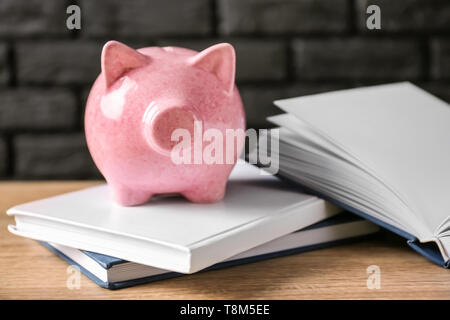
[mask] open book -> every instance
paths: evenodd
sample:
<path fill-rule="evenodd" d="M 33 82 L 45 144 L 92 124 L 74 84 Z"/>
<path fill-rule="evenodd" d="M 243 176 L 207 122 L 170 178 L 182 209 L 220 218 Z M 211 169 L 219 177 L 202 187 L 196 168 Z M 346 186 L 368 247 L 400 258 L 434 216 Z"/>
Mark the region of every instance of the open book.
<path fill-rule="evenodd" d="M 272 161 L 279 161 L 279 174 L 311 191 L 408 239 L 409 245 L 433 261 L 449 268 L 450 242 L 450 109 L 448 104 L 409 83 L 398 83 L 340 91 L 275 101 L 276 105 L 287 113 L 267 119 L 280 127 L 280 139 L 279 150 L 272 150 Z M 270 149 L 270 145 L 261 148 Z"/>

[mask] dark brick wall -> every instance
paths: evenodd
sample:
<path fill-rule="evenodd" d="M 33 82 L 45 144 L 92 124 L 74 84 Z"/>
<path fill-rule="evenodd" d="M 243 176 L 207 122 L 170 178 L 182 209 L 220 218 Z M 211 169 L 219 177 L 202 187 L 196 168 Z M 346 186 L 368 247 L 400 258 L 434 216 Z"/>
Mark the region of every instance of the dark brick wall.
<path fill-rule="evenodd" d="M 0 5 L 0 178 L 5 179 L 62 179 L 99 177 L 87 151 L 83 133 L 83 109 L 90 85 L 98 74 L 101 48 L 107 40 L 116 39 L 137 48 L 154 45 L 178 45 L 200 50 L 216 42 L 227 41 L 235 46 L 237 54 L 237 80 L 245 105 L 249 127 L 259 128 L 269 126 L 264 117 L 278 113 L 271 101 L 281 98 L 394 81 L 409 80 L 450 102 L 450 2 L 445 0 L 151 0 L 1 0 Z M 82 12 L 82 29 L 77 31 L 66 30 L 66 7 L 71 4 L 80 5 Z M 381 30 L 367 30 L 366 25 L 366 7 L 375 3 L 381 7 Z"/>

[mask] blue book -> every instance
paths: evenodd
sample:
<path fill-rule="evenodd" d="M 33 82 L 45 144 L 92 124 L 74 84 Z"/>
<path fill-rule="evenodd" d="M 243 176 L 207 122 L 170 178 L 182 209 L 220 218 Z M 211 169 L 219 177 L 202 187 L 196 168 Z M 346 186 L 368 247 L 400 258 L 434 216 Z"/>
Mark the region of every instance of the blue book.
<path fill-rule="evenodd" d="M 433 262 L 448 269 L 450 264 L 450 105 L 410 83 L 399 83 L 331 92 L 309 96 L 280 100 L 273 102 L 286 113 L 267 118 L 279 127 L 266 134 L 271 138 L 279 137 L 279 144 L 260 146 L 260 152 L 274 155 L 270 166 L 264 169 L 273 172 L 275 167 L 278 176 L 292 182 L 302 190 L 318 196 L 379 225 L 407 239 L 407 244 Z"/>
<path fill-rule="evenodd" d="M 232 257 L 224 261 L 211 266 L 200 272 L 238 265 L 322 248 L 353 241 L 367 237 L 377 232 L 379 228 L 370 222 L 346 212 L 342 212 L 334 216 L 292 233 L 246 251 Z M 109 289 L 118 289 L 165 279 L 182 276 L 183 274 L 136 263 L 101 254 L 46 242 L 40 242 L 70 264 L 78 266 L 83 273 L 101 287 Z"/>

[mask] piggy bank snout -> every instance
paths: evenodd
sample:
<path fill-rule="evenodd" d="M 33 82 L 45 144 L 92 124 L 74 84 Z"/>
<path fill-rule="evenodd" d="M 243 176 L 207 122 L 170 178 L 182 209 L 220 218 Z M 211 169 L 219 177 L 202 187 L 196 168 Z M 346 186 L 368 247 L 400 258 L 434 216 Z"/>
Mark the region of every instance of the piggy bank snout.
<path fill-rule="evenodd" d="M 178 137 L 188 133 L 192 138 L 194 134 L 195 121 L 199 120 L 192 109 L 186 106 L 174 105 L 170 105 L 162 106 L 154 104 L 149 107 L 144 115 L 143 121 L 144 127 L 144 136 L 150 148 L 163 155 L 169 156 L 173 148 L 178 142 Z"/>

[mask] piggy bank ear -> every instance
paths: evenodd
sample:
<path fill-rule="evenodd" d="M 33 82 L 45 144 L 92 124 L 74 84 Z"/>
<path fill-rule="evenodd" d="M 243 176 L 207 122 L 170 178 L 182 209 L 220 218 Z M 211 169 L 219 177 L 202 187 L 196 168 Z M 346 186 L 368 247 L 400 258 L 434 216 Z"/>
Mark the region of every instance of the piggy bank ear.
<path fill-rule="evenodd" d="M 127 46 L 117 41 L 108 41 L 103 48 L 101 58 L 101 65 L 102 71 L 107 87 L 109 87 L 125 73 L 131 70 L 145 65 L 150 62 L 150 58 Z"/>
<path fill-rule="evenodd" d="M 231 93 L 234 87 L 235 75 L 235 66 L 236 62 L 235 53 L 233 46 L 227 43 L 222 43 L 210 47 L 192 57 L 189 62 L 191 65 L 212 73 L 217 76 L 222 83 L 227 93 Z"/>

